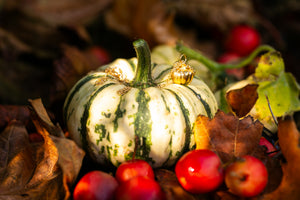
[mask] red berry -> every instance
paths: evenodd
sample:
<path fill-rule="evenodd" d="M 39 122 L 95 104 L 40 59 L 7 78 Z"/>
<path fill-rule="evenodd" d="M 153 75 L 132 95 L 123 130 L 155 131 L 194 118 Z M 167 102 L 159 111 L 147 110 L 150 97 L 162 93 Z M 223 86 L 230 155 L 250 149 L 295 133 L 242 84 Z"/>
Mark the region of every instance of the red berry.
<path fill-rule="evenodd" d="M 256 29 L 250 26 L 244 25 L 238 25 L 231 30 L 225 42 L 225 49 L 228 51 L 236 53 L 242 56 L 245 56 L 251 53 L 255 48 L 259 46 L 261 40 L 260 35 Z"/>
<path fill-rule="evenodd" d="M 108 52 L 104 49 L 98 46 L 94 46 L 90 48 L 89 51 L 90 53 L 96 57 L 101 64 L 106 64 L 110 62 L 110 56 Z"/>
<path fill-rule="evenodd" d="M 178 180 L 182 187 L 189 192 L 196 194 L 210 192 L 216 189 L 220 186 L 223 181 L 223 169 L 219 158 L 212 150 L 205 149 L 193 150 L 188 152 L 181 157 L 176 164 L 175 168 L 175 172 Z"/>
<path fill-rule="evenodd" d="M 155 178 L 153 170 L 149 163 L 143 160 L 135 159 L 134 160 L 130 160 L 123 163 L 117 168 L 115 176 L 119 183 L 125 182 L 126 181 L 134 177 L 139 176 L 146 176 L 154 180 Z"/>
<path fill-rule="evenodd" d="M 84 175 L 79 181 L 76 185 L 76 186 L 73 193 L 73 199 L 76 200 L 110 200 L 114 199 L 114 194 L 118 186 L 118 182 L 117 181 L 114 177 L 107 173 L 100 171 L 91 171 Z"/>
<path fill-rule="evenodd" d="M 264 189 L 267 184 L 268 178 L 268 173 L 266 168 L 264 164 L 258 159 L 252 156 L 247 155 L 242 157 L 228 166 L 225 171 L 225 182 L 230 192 L 236 195 L 243 197 L 253 197 L 261 193 Z"/>
<path fill-rule="evenodd" d="M 277 150 L 272 143 L 265 138 L 263 137 L 261 137 L 259 143 L 259 145 L 264 146 L 267 148 L 267 152 L 270 157 L 272 157 L 278 153 L 276 152 Z"/>
<path fill-rule="evenodd" d="M 122 183 L 117 189 L 115 199 L 118 200 L 161 200 L 165 199 L 165 196 L 159 184 L 154 180 L 144 176 L 137 176 L 127 181 Z"/>

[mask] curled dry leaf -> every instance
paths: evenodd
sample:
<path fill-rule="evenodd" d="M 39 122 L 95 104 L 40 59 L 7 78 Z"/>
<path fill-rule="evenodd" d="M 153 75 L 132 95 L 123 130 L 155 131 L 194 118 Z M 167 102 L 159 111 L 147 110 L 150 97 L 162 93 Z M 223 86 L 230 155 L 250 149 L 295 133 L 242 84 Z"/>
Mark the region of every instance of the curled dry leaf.
<path fill-rule="evenodd" d="M 286 161 L 282 163 L 282 167 L 283 175 L 281 182 L 278 188 L 274 191 L 268 194 L 264 195 L 263 199 L 269 200 L 270 199 L 275 200 L 286 199 L 295 200 L 300 198 L 300 190 L 299 192 L 300 184 L 300 164 L 299 166 L 300 160 L 300 135 L 295 123 L 293 119 L 289 117 L 279 120 L 278 132 L 279 144 L 281 148 L 281 151 Z"/>
<path fill-rule="evenodd" d="M 1 154 L 6 162 L 1 164 L 0 193 L 0 197 L 3 199 L 41 199 L 47 189 L 47 183 L 59 175 L 57 170 L 52 170 L 54 171 L 47 170 L 47 166 L 53 166 L 47 164 L 47 161 L 51 161 L 52 158 L 43 156 L 43 151 L 49 147 L 45 145 L 34 146 L 30 145 L 28 138 L 28 134 L 24 125 L 20 122 L 16 121 L 12 121 L 1 134 Z M 57 195 L 62 193 L 57 191 L 59 191 L 59 182 L 57 182 L 57 186 L 51 188 L 53 193 L 49 193 L 49 198 L 58 199 L 58 197 L 54 198 L 53 194 Z M 40 165 L 44 162 L 44 166 Z M 61 194 L 59 198 L 63 197 Z M 39 166 L 39 169 L 36 167 Z"/>
<path fill-rule="evenodd" d="M 47 199 L 68 199 L 70 196 L 69 188 L 76 178 L 80 170 L 84 154 L 85 154 L 73 141 L 63 137 L 58 137 L 50 135 L 47 129 L 52 126 L 51 132 L 57 131 L 61 132 L 58 126 L 55 130 L 49 116 L 47 116 L 40 100 L 32 100 L 32 105 L 34 114 L 32 120 L 36 128 L 37 132 L 43 136 L 45 142 L 35 143 L 30 143 L 25 125 L 21 121 L 12 120 L 0 135 L 0 150 L 1 154 L 0 165 L 0 199 Z M 54 133 L 54 135 L 60 135 L 60 133 Z"/>
<path fill-rule="evenodd" d="M 39 121 L 40 124 L 52 135 L 60 137 L 64 137 L 64 133 L 63 132 L 58 124 L 55 126 L 52 122 L 44 106 L 43 105 L 42 101 L 39 97 L 38 99 L 29 100 L 30 103 L 34 111 L 32 114 L 32 115 L 36 115 L 35 118 L 35 119 Z M 39 124 L 34 124 L 37 126 L 39 126 Z"/>
<path fill-rule="evenodd" d="M 43 148 L 39 149 L 36 151 L 37 155 L 37 163 L 38 163 L 36 167 L 35 172 L 30 180 L 26 186 L 30 188 L 40 184 L 44 182 L 45 178 L 50 178 L 48 177 L 57 176 L 52 173 L 57 171 L 56 166 L 56 162 L 57 164 L 59 154 L 57 149 L 54 143 L 49 136 L 51 135 L 49 133 L 38 121 L 34 120 L 33 121 L 38 133 L 42 135 L 44 140 Z"/>
<path fill-rule="evenodd" d="M 254 121 L 252 117 L 248 116 L 240 120 L 240 119 L 232 114 L 226 114 L 222 111 L 218 111 L 213 119 L 207 117 L 202 115 L 199 115 L 196 120 L 195 125 L 193 130 L 195 135 L 196 147 L 198 149 L 210 149 L 217 152 L 224 164 L 229 161 L 230 161 L 236 157 L 254 153 L 259 143 L 259 140 L 262 134 L 263 126 L 258 120 Z"/>
<path fill-rule="evenodd" d="M 1 154 L 0 171 L 0 199 L 21 199 L 21 195 L 25 194 L 24 189 L 26 184 L 30 179 L 34 171 L 35 166 L 34 159 L 32 155 L 31 148 L 28 141 L 28 135 L 25 127 L 20 121 L 13 120 L 9 124 L 5 129 L 0 135 L 0 150 Z"/>
<path fill-rule="evenodd" d="M 57 26 L 61 25 L 68 26 L 76 26 L 81 25 L 88 22 L 93 19 L 110 4 L 113 0 L 79 0 L 75 1 L 71 0 L 53 0 L 49 1 L 37 0 L 33 0 L 29 1 L 25 0 L 14 0 L 18 2 L 16 5 L 17 9 L 18 9 L 25 13 L 29 16 L 42 20 L 53 26 Z"/>
<path fill-rule="evenodd" d="M 250 111 L 253 107 L 258 98 L 257 87 L 258 89 L 258 84 L 248 84 L 243 87 L 234 89 L 232 89 L 226 93 L 226 99 L 229 106 L 234 113 L 240 118 L 246 116 Z"/>

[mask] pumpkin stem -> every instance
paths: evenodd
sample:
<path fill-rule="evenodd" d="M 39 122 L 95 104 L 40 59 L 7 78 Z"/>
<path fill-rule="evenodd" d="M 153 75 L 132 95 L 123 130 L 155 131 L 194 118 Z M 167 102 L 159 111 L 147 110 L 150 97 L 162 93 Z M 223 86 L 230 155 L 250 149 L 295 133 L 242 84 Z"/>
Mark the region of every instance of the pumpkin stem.
<path fill-rule="evenodd" d="M 152 78 L 151 71 L 151 53 L 148 45 L 146 41 L 142 39 L 139 39 L 133 42 L 134 49 L 135 47 L 136 55 L 138 60 L 136 73 L 134 78 L 131 84 L 131 86 L 141 88 L 146 88 L 154 85 Z"/>
<path fill-rule="evenodd" d="M 276 50 L 272 47 L 267 45 L 262 45 L 258 47 L 250 54 L 240 62 L 236 64 L 222 64 L 209 59 L 200 53 L 183 45 L 182 43 L 177 43 L 176 48 L 180 53 L 184 54 L 190 59 L 194 59 L 204 64 L 209 70 L 213 72 L 220 71 L 227 69 L 241 68 L 251 63 L 254 58 L 261 53 L 265 51 L 274 51 Z"/>

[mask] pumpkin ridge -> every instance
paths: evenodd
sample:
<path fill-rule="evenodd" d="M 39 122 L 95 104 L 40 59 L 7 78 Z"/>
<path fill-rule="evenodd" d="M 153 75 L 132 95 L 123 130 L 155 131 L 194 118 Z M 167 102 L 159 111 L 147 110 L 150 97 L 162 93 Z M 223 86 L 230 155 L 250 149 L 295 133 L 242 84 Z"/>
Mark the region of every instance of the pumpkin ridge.
<path fill-rule="evenodd" d="M 168 106 L 165 98 L 164 95 L 161 95 L 161 97 L 164 103 L 166 109 L 170 114 L 170 107 Z"/>
<path fill-rule="evenodd" d="M 167 68 L 164 70 L 160 72 L 161 73 L 157 75 L 154 80 L 157 80 L 165 74 L 166 72 L 170 71 L 170 69 L 174 68 L 172 66 L 168 68 Z"/>
<path fill-rule="evenodd" d="M 136 115 L 135 113 L 134 125 L 134 129 L 135 135 L 139 141 L 135 141 L 135 143 L 136 155 L 135 153 L 136 158 L 140 158 L 145 159 L 145 160 L 154 164 L 154 160 L 151 158 L 149 156 L 151 150 L 151 146 L 152 144 L 151 139 L 152 123 L 150 111 L 148 105 L 148 104 L 151 99 L 144 90 L 139 90 L 136 97 L 136 101 L 138 104 L 138 109 Z"/>
<path fill-rule="evenodd" d="M 152 70 L 153 70 L 158 66 L 160 66 L 156 63 L 153 63 L 152 66 Z"/>
<path fill-rule="evenodd" d="M 190 87 L 185 85 L 185 87 L 192 91 L 197 98 L 201 101 L 202 105 L 203 105 L 208 117 L 211 118 L 213 117 L 209 104 L 200 96 L 202 95 L 198 93 Z"/>
<path fill-rule="evenodd" d="M 173 136 L 172 133 L 170 139 L 169 144 L 170 150 L 169 154 L 167 158 L 162 165 L 163 166 L 167 166 L 167 164 L 169 161 L 173 153 L 172 150 L 172 146 Z"/>
<path fill-rule="evenodd" d="M 72 91 L 68 96 L 66 101 L 64 105 L 64 109 L 63 113 L 64 115 L 63 117 L 65 124 L 68 120 L 68 114 L 67 110 L 69 109 L 69 106 L 74 96 L 83 85 L 88 82 L 94 79 L 97 79 L 106 76 L 105 74 L 95 75 L 96 74 L 91 74 L 84 77 L 80 80 L 79 81 L 76 85 Z"/>
<path fill-rule="evenodd" d="M 123 97 L 121 94 L 119 103 L 115 112 L 115 117 L 113 121 L 112 121 L 114 125 L 112 126 L 114 127 L 113 130 L 115 132 L 117 132 L 118 126 L 118 119 L 123 117 L 123 116 L 126 112 L 125 108 L 124 110 L 121 110 L 121 104 L 124 100 L 123 101 Z"/>
<path fill-rule="evenodd" d="M 128 59 L 127 62 L 128 62 L 132 69 L 132 71 L 135 71 L 136 70 L 136 66 L 132 60 L 130 59 Z"/>
<path fill-rule="evenodd" d="M 166 64 L 167 62 L 168 64 L 169 60 L 168 56 L 167 56 L 163 53 L 159 51 L 154 52 L 159 56 L 161 56 L 159 57 L 163 59 Z"/>
<path fill-rule="evenodd" d="M 176 152 L 176 156 L 179 158 L 183 153 L 188 151 L 190 148 L 191 137 L 192 135 L 191 123 L 189 119 L 189 112 L 187 108 L 185 107 L 183 102 L 178 95 L 178 94 L 170 89 L 164 88 L 167 90 L 171 92 L 175 97 L 177 101 L 178 102 L 181 109 L 182 113 L 183 114 L 186 126 L 185 131 L 186 135 L 185 138 L 185 142 L 184 146 L 181 151 L 182 152 Z"/>
<path fill-rule="evenodd" d="M 87 123 L 89 116 L 90 108 L 93 101 L 96 96 L 103 90 L 108 87 L 112 85 L 114 85 L 117 83 L 108 83 L 97 89 L 93 94 L 89 100 L 84 106 L 84 111 L 82 116 L 80 120 L 81 126 L 80 130 L 81 136 L 82 145 L 84 149 L 88 150 L 87 132 Z"/>

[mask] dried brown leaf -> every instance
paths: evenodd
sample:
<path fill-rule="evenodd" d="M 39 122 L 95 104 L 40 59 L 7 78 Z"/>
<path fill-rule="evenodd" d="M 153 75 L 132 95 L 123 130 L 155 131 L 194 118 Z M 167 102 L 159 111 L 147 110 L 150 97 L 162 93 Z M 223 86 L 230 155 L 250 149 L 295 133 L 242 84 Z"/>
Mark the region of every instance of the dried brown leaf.
<path fill-rule="evenodd" d="M 36 119 L 40 121 L 38 122 L 41 123 L 50 134 L 55 136 L 64 137 L 64 134 L 62 130 L 59 125 L 57 125 L 55 126 L 52 122 L 44 106 L 43 105 L 42 101 L 40 98 L 32 100 L 30 99 L 29 101 L 34 110 L 34 113 L 32 113 L 37 115 Z M 37 124 L 36 125 L 37 127 Z"/>
<path fill-rule="evenodd" d="M 206 28 L 210 28 L 217 29 L 223 31 L 227 30 L 234 25 L 244 23 L 251 23 L 255 20 L 254 15 L 253 3 L 249 0 L 240 1 L 224 0 L 216 0 L 212 1 L 208 0 L 191 0 L 187 1 L 183 0 L 178 0 L 176 1 L 167 1 L 168 5 L 167 5 L 170 9 L 174 9 L 179 14 L 187 17 L 191 19 L 200 25 Z"/>
<path fill-rule="evenodd" d="M 69 189 L 76 179 L 78 175 L 82 165 L 82 161 L 85 154 L 85 152 L 77 146 L 77 144 L 72 140 L 65 138 L 51 136 L 51 138 L 54 142 L 58 150 L 59 154 L 58 165 L 62 171 L 63 174 L 62 181 L 63 186 L 66 192 L 66 196 L 70 196 L 70 191 Z"/>
<path fill-rule="evenodd" d="M 177 179 L 176 174 L 172 171 L 165 169 L 158 169 L 155 171 L 155 175 L 157 180 L 165 193 L 166 197 L 167 200 L 177 200 L 186 199 L 195 200 L 199 200 L 202 199 L 184 190 L 181 186 Z"/>
<path fill-rule="evenodd" d="M 175 17 L 166 12 L 166 8 L 162 2 L 158 0 L 147 0 L 143 1 L 125 0 L 121 0 L 115 2 L 112 8 L 107 12 L 106 17 L 106 22 L 109 27 L 118 31 L 127 36 L 132 37 L 137 36 L 146 40 L 151 47 L 159 43 L 171 44 L 175 44 L 178 37 L 174 24 L 173 17 Z"/>
<path fill-rule="evenodd" d="M 225 163 L 235 158 L 248 154 L 254 153 L 259 143 L 259 140 L 262 134 L 263 126 L 259 121 L 254 121 L 251 116 L 246 117 L 241 120 L 237 117 L 232 114 L 226 114 L 222 111 L 218 111 L 213 119 L 211 119 L 205 116 L 199 115 L 196 120 L 194 130 L 196 145 L 196 149 L 211 149 L 217 152 L 223 162 Z"/>
<path fill-rule="evenodd" d="M 179 28 L 175 22 L 175 12 L 169 12 L 173 9 L 168 6 L 168 2 L 159 0 L 145 0 L 141 1 L 129 0 L 119 0 L 114 2 L 113 6 L 105 13 L 105 21 L 109 28 L 117 31 L 133 40 L 135 38 L 142 38 L 146 40 L 150 47 L 153 47 L 159 44 L 164 44 L 175 45 L 176 41 L 181 40 L 191 47 L 201 50 L 204 54 L 211 56 L 215 55 L 215 47 L 213 43 L 209 42 L 200 42 L 197 39 L 197 34 L 195 30 L 190 30 Z"/>
<path fill-rule="evenodd" d="M 75 26 L 68 26 L 63 22 L 62 18 L 57 19 L 57 22 L 48 21 L 38 14 L 42 13 L 50 18 L 52 17 L 46 14 L 45 9 L 59 15 L 68 14 L 72 19 L 72 15 L 80 8 L 76 8 L 73 12 L 68 12 L 67 8 L 60 8 L 61 5 L 56 1 L 48 1 L 44 2 L 37 0 L 30 1 L 16 0 L 5 1 L 3 7 L 3 13 L 1 13 L 0 45 L 0 49 L 3 52 L 4 58 L 12 60 L 18 58 L 16 55 L 23 54 L 32 56 L 29 63 L 27 59 L 18 59 L 17 62 L 23 65 L 33 65 L 34 63 L 38 63 L 38 67 L 42 67 L 45 71 L 45 65 L 52 64 L 46 59 L 55 59 L 61 55 L 61 45 L 65 44 L 82 45 L 91 42 L 89 34 L 85 26 L 80 25 L 80 20 L 71 19 L 79 24 Z M 12 9 L 7 7 L 8 2 L 13 2 L 14 1 L 16 6 Z M 47 6 L 56 2 L 57 7 L 53 8 Z M 75 4 L 78 2 L 70 1 L 69 4 Z M 37 60 L 32 63 L 32 59 L 37 59 Z M 88 6 L 95 6 L 93 5 L 85 4 Z M 67 0 L 63 1 L 62 2 L 69 1 Z M 83 7 L 81 8 L 83 12 Z"/>
<path fill-rule="evenodd" d="M 30 147 L 28 138 L 28 134 L 24 125 L 20 121 L 13 120 L 5 129 L 0 135 L 0 153 L 1 157 L 0 162 L 0 196 L 7 193 L 13 193 L 23 188 L 25 184 L 29 181 L 32 174 L 35 166 L 31 154 Z"/>
<path fill-rule="evenodd" d="M 0 189 L 0 199 L 42 199 L 46 198 L 53 199 L 61 199 L 64 195 L 64 191 L 56 192 L 62 188 L 59 183 L 57 171 L 49 173 L 47 170 L 47 176 L 43 174 L 46 170 L 41 171 L 41 163 L 45 163 L 42 158 L 44 146 L 34 146 L 29 144 L 28 134 L 23 124 L 14 120 L 1 134 L 2 138 L 1 142 L 4 142 L 4 146 L 8 146 L 11 148 L 1 149 L 2 150 L 7 150 L 6 155 L 12 155 L 7 157 L 7 164 L 1 168 Z M 35 180 L 39 180 L 39 184 L 27 184 L 32 181 L 35 176 Z M 56 182 L 50 187 L 49 188 L 51 182 Z"/>
<path fill-rule="evenodd" d="M 299 162 L 300 164 L 300 135 L 295 123 L 292 118 L 288 117 L 289 118 L 279 120 L 278 132 L 279 144 L 283 155 L 286 161 L 282 163 L 282 167 L 283 175 L 280 185 L 277 189 L 270 193 L 265 195 L 263 199 L 270 200 L 268 199 L 277 200 L 284 199 L 295 200 L 300 198 L 300 193 L 299 189 L 300 187 L 300 167 Z"/>
<path fill-rule="evenodd" d="M 30 181 L 28 182 L 27 187 L 35 187 L 35 186 L 40 184 L 44 181 L 48 179 L 51 179 L 53 175 L 56 170 L 56 162 L 57 164 L 59 154 L 57 149 L 54 143 L 51 139 L 48 131 L 43 127 L 36 121 L 34 119 L 33 123 L 34 123 L 38 133 L 42 135 L 44 139 L 44 143 L 42 148 L 37 149 L 36 154 L 36 161 L 37 165 L 35 171 L 35 172 Z"/>
<path fill-rule="evenodd" d="M 250 84 L 238 89 L 230 90 L 230 91 L 226 93 L 226 99 L 228 104 L 234 113 L 239 117 L 243 117 L 247 115 L 250 111 L 254 105 L 258 98 L 257 87 L 258 89 L 258 84 Z"/>
<path fill-rule="evenodd" d="M 21 121 L 22 123 L 26 125 L 30 120 L 30 112 L 27 106 L 8 105 L 0 105 L 0 130 L 5 128 L 10 122 L 14 120 Z"/>
<path fill-rule="evenodd" d="M 45 142 L 39 143 L 29 143 L 28 133 L 24 125 L 20 122 L 12 121 L 0 135 L 0 165 L 0 199 L 28 199 L 32 200 L 39 199 L 66 199 L 70 198 L 70 187 L 77 177 L 82 164 L 82 161 L 85 154 L 83 150 L 78 147 L 73 141 L 63 137 L 51 136 L 47 130 L 50 126 L 52 132 L 56 131 L 61 132 L 58 126 L 54 126 L 46 112 L 40 99 L 35 100 L 31 100 L 34 116 L 32 120 L 36 128 L 37 132 L 43 136 Z M 59 135 L 57 132 L 53 135 Z"/>
<path fill-rule="evenodd" d="M 25 0 L 18 0 L 18 9 L 30 16 L 44 21 L 53 26 L 76 26 L 80 25 L 85 24 L 93 19 L 97 17 L 97 15 L 113 2 L 112 0 L 79 0 L 75 1 L 71 0 L 53 0 L 49 1 L 37 0 L 33 0 L 29 1 Z"/>

